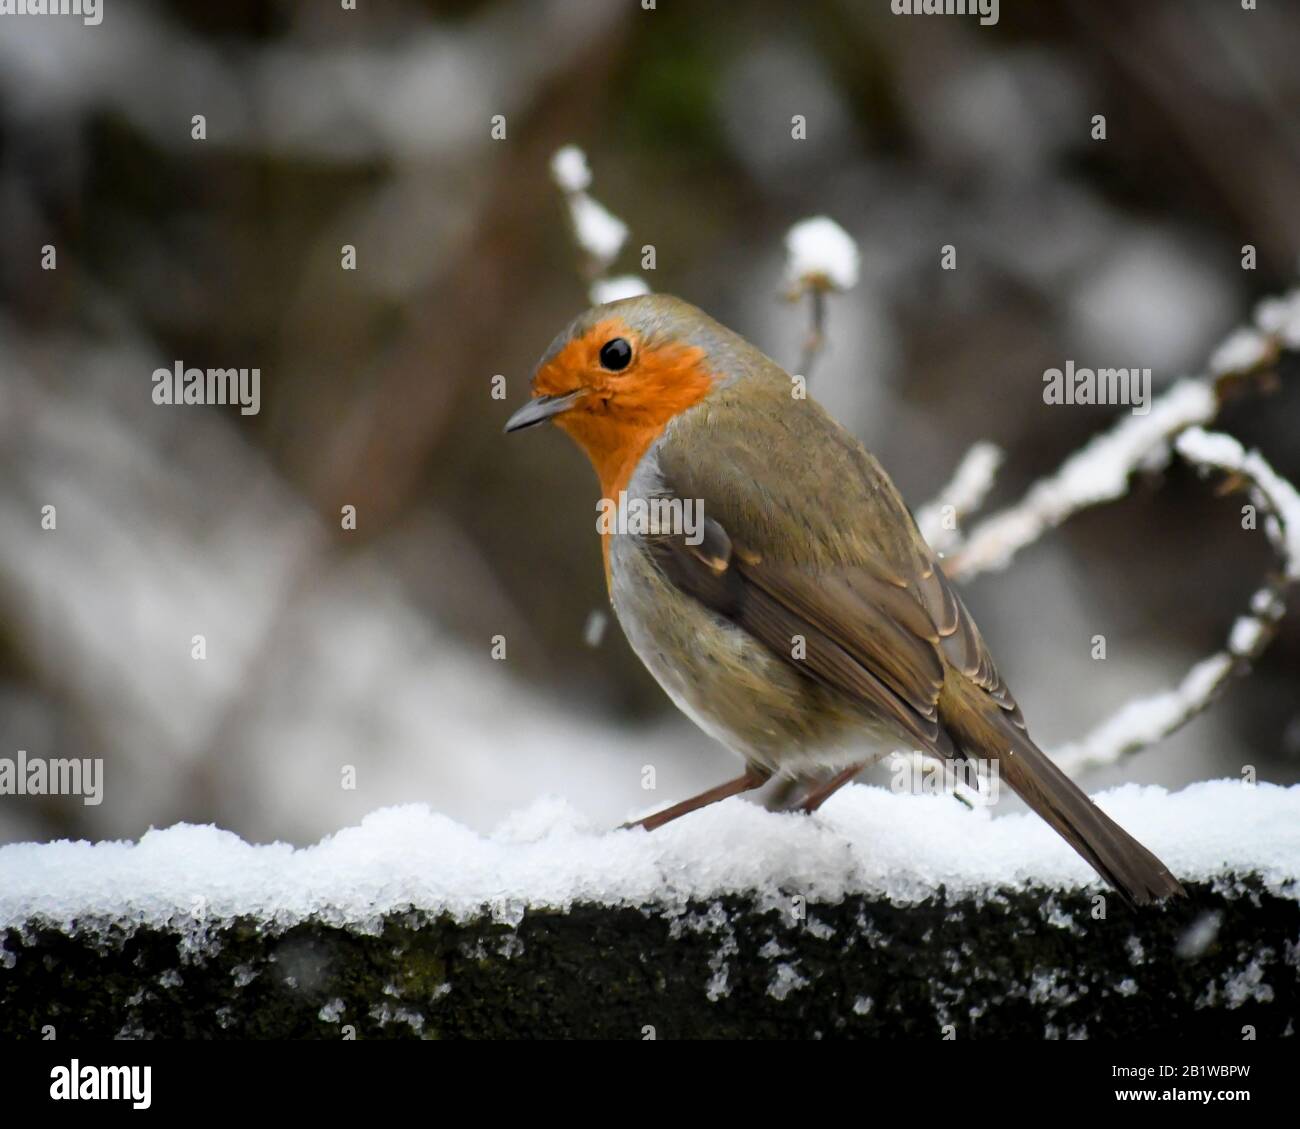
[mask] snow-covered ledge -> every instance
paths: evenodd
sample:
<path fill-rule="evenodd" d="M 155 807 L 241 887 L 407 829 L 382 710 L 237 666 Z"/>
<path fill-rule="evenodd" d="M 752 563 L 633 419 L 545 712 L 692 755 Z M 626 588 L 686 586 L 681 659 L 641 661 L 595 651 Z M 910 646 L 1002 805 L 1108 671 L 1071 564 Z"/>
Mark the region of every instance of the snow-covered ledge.
<path fill-rule="evenodd" d="M 1236 1039 L 1294 1034 L 1300 1003 L 1300 789 L 1219 781 L 1176 792 L 1129 786 L 1099 796 L 1102 806 L 1162 857 L 1189 887 L 1190 903 L 1136 912 L 1107 896 L 1084 864 L 1038 818 L 967 809 L 951 797 L 898 795 L 870 787 L 848 787 L 814 817 L 775 814 L 732 800 L 653 833 L 592 829 L 560 801 L 541 802 L 484 837 L 420 806 L 386 809 L 310 848 L 253 844 L 212 827 L 183 826 L 148 833 L 137 843 L 18 844 L 0 848 L 0 1038 L 151 1036 L 427 1037 L 486 1036 L 688 1037 L 717 1036 L 1117 1037 L 1152 1033 Z"/>

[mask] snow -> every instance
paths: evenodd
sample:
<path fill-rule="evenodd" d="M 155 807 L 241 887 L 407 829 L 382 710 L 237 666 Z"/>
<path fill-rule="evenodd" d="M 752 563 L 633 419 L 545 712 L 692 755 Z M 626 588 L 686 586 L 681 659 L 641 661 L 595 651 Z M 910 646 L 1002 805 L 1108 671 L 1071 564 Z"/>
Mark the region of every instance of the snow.
<path fill-rule="evenodd" d="M 787 280 L 798 289 L 808 282 L 825 283 L 840 291 L 851 289 L 858 282 L 860 258 L 857 244 L 840 225 L 828 217 L 820 216 L 797 222 L 786 234 L 787 264 Z"/>
<path fill-rule="evenodd" d="M 1258 491 L 1263 494 L 1268 506 L 1281 522 L 1278 539 L 1278 547 L 1285 557 L 1286 576 L 1292 580 L 1300 579 L 1300 493 L 1287 481 L 1279 476 L 1257 451 L 1247 452 L 1236 439 L 1226 434 L 1209 432 L 1195 426 L 1182 434 L 1176 440 L 1176 448 L 1183 457 L 1199 465 L 1237 472 L 1247 477 Z"/>
<path fill-rule="evenodd" d="M 1216 377 L 1235 372 L 1249 371 L 1267 360 L 1276 346 L 1294 350 L 1300 348 L 1300 288 L 1284 295 L 1266 298 L 1258 303 L 1253 314 L 1254 325 L 1240 328 L 1221 344 L 1212 357 L 1209 366 L 1210 374 Z"/>
<path fill-rule="evenodd" d="M 1213 379 L 1187 378 L 1174 383 L 1143 415 L 1130 415 L 1106 432 L 1094 437 L 1053 475 L 1037 482 L 1020 502 L 979 523 L 965 542 L 948 535 L 942 547 L 955 549 L 946 571 L 965 580 L 982 571 L 1004 569 L 1019 551 L 1081 509 L 1123 497 L 1133 472 L 1161 468 L 1168 462 L 1171 442 L 1176 442 L 1179 452 L 1193 461 L 1242 471 L 1265 493 L 1283 526 L 1289 578 L 1300 578 L 1300 499 L 1291 485 L 1276 475 L 1257 453 L 1246 454 L 1230 436 L 1208 440 L 1199 426 L 1211 422 L 1219 410 Z M 1214 352 L 1209 363 L 1210 378 L 1255 369 L 1278 348 L 1300 349 L 1300 291 L 1262 301 L 1254 310 L 1254 326 L 1236 329 Z"/>
<path fill-rule="evenodd" d="M 929 544 L 937 551 L 941 551 L 957 539 L 957 529 L 944 526 L 944 510 L 950 506 L 957 519 L 978 509 L 993 486 L 1004 457 L 1002 450 L 993 443 L 982 441 L 974 444 L 966 453 L 950 481 L 944 488 L 938 498 L 919 509 L 916 518 L 919 528 Z"/>
<path fill-rule="evenodd" d="M 592 283 L 590 290 L 590 299 L 594 306 L 649 293 L 650 289 L 643 279 L 634 275 L 621 275 L 606 279 L 599 279 Z"/>
<path fill-rule="evenodd" d="M 596 276 L 589 286 L 589 299 L 594 306 L 649 293 L 651 288 L 640 276 L 630 274 L 604 278 L 604 273 L 618 256 L 627 238 L 629 230 L 626 224 L 587 193 L 593 179 L 585 153 L 577 145 L 568 144 L 553 153 L 550 164 L 552 178 L 564 194 L 570 216 L 574 238 L 578 246 L 594 263 Z"/>
<path fill-rule="evenodd" d="M 997 887 L 1099 888 L 1093 872 L 1044 822 L 1027 813 L 993 818 L 987 809 L 968 809 L 949 796 L 913 796 L 857 785 L 844 788 L 814 816 L 771 812 L 737 798 L 712 806 L 654 832 L 594 829 L 563 800 L 541 800 L 483 836 L 420 804 L 385 808 L 305 849 L 282 843 L 255 846 L 213 826 L 185 825 L 149 831 L 137 842 L 17 844 L 0 847 L 0 929 L 40 923 L 65 931 L 171 927 L 202 946 L 206 928 L 246 915 L 277 931 L 310 918 L 374 932 L 385 914 L 413 908 L 465 920 L 489 911 L 496 919 L 517 923 L 526 909 L 566 909 L 578 902 L 661 908 L 681 914 L 689 904 L 733 893 L 751 895 L 763 906 L 790 913 L 793 897 L 832 904 L 855 892 L 906 903 L 925 900 L 942 884 L 951 895 L 992 894 Z M 1300 899 L 1300 788 L 1222 780 L 1195 784 L 1177 793 L 1130 784 L 1098 796 L 1101 806 L 1156 853 L 1184 880 L 1213 880 L 1250 872 L 1280 895 Z M 794 969 L 776 990 L 794 988 Z"/>
<path fill-rule="evenodd" d="M 626 240 L 629 229 L 625 223 L 587 193 L 593 180 L 585 153 L 575 145 L 569 144 L 558 149 L 552 156 L 550 164 L 552 178 L 563 193 L 569 212 L 574 238 L 579 247 L 594 263 L 596 276 L 602 275 L 616 259 Z M 596 304 L 648 292 L 646 284 L 634 276 L 624 276 L 614 279 L 598 279 L 591 287 L 591 300 Z"/>
<path fill-rule="evenodd" d="M 1259 303 L 1254 312 L 1255 323 L 1261 331 L 1275 337 L 1288 349 L 1300 349 L 1300 288 L 1281 296 L 1266 298 Z"/>
<path fill-rule="evenodd" d="M 1266 632 L 1266 626 L 1259 618 L 1252 616 L 1243 616 L 1236 619 L 1231 630 L 1228 643 L 1229 649 L 1234 655 L 1250 655 L 1260 643 Z"/>
<path fill-rule="evenodd" d="M 1177 729 L 1184 721 L 1206 707 L 1237 665 L 1236 658 L 1255 659 L 1271 639 L 1275 624 L 1286 611 L 1278 596 L 1267 587 L 1259 589 L 1251 598 L 1252 616 L 1239 616 L 1233 623 L 1225 651 L 1219 651 L 1195 665 L 1176 688 L 1129 702 L 1081 740 L 1053 752 L 1054 759 L 1068 774 L 1115 762 L 1125 753 L 1151 744 Z M 1212 468 L 1238 473 L 1250 480 L 1254 498 L 1264 511 L 1266 531 L 1284 561 L 1285 576 L 1291 580 L 1300 579 L 1300 494 L 1256 452 L 1247 452 L 1234 437 L 1193 426 L 1179 434 L 1173 446 L 1183 458 L 1204 469 Z"/>
<path fill-rule="evenodd" d="M 605 267 L 616 258 L 628 234 L 627 225 L 594 199 L 584 193 L 576 193 L 567 197 L 576 238 L 580 246 Z"/>
<path fill-rule="evenodd" d="M 1191 668 L 1178 686 L 1162 692 L 1128 702 L 1079 741 L 1052 751 L 1053 760 L 1067 773 L 1075 774 L 1087 768 L 1113 763 L 1125 752 L 1154 743 L 1173 731 L 1187 718 L 1202 709 L 1233 669 L 1232 656 L 1217 651 Z"/>
<path fill-rule="evenodd" d="M 1267 336 L 1254 328 L 1242 327 L 1235 331 L 1212 354 L 1208 367 L 1211 375 L 1217 377 L 1231 373 L 1248 371 L 1260 364 L 1270 355 L 1271 343 Z"/>
<path fill-rule="evenodd" d="M 1204 381 L 1188 379 L 1179 381 L 1153 403 L 1148 414 L 1126 416 L 1116 427 L 1095 437 L 1062 464 L 1056 473 L 1035 483 L 1022 502 L 982 522 L 959 551 L 958 570 L 964 578 L 984 570 L 1004 568 L 1018 551 L 1082 508 L 1122 497 L 1127 492 L 1129 478 L 1135 470 L 1155 466 L 1167 460 L 1169 437 L 1189 427 L 1212 419 L 1218 410 L 1214 389 Z"/>
<path fill-rule="evenodd" d="M 1268 1003 L 1274 999 L 1274 991 L 1270 985 L 1263 983 L 1264 970 L 1260 961 L 1258 957 L 1250 962 L 1244 970 L 1225 978 L 1224 988 L 1228 1009 L 1235 1009 L 1249 1002 Z"/>
<path fill-rule="evenodd" d="M 578 146 L 570 144 L 562 147 L 553 154 L 550 165 L 552 177 L 563 192 L 570 193 L 585 191 L 591 186 L 592 177 L 585 153 Z"/>
<path fill-rule="evenodd" d="M 767 989 L 767 994 L 778 1001 L 783 1001 L 793 992 L 808 986 L 810 981 L 799 972 L 797 963 L 779 963 L 776 967 L 774 975 Z"/>

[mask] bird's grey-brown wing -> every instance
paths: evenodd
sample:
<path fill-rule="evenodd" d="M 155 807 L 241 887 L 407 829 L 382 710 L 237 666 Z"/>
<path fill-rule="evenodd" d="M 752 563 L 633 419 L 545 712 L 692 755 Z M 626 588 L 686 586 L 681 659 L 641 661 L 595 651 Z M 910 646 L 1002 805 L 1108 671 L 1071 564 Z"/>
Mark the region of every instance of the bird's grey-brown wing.
<path fill-rule="evenodd" d="M 717 520 L 705 519 L 703 543 L 693 547 L 682 533 L 647 537 L 648 549 L 668 581 L 746 632 L 807 677 L 846 696 L 864 709 L 889 721 L 922 749 L 951 756 L 954 752 L 937 716 L 937 698 L 945 673 L 933 646 L 913 629 L 918 618 L 905 601 L 867 576 L 857 577 L 857 591 L 848 577 L 824 578 L 815 586 L 787 567 L 770 565 L 761 555 L 733 541 Z M 876 588 L 875 599 L 864 601 L 860 588 Z"/>
<path fill-rule="evenodd" d="M 665 492 L 697 502 L 705 518 L 705 542 L 692 548 L 681 535 L 653 537 L 648 545 L 662 572 L 676 585 L 750 633 L 797 669 L 893 720 L 926 750 L 953 757 L 957 752 L 938 715 L 939 697 L 950 668 L 986 691 L 1016 726 L 1021 718 L 973 621 L 920 536 L 907 509 L 876 460 L 811 402 L 791 402 L 787 391 L 779 388 L 682 421 L 682 429 L 666 437 L 655 453 Z M 776 422 L 786 433 L 783 443 L 766 445 L 754 440 Z M 708 458 L 693 457 L 701 442 L 708 445 Z"/>

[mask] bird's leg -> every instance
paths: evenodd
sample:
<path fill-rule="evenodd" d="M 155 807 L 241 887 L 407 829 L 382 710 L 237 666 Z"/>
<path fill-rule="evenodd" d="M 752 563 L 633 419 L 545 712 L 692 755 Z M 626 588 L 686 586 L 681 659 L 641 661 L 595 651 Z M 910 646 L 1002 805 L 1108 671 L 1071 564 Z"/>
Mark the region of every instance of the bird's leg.
<path fill-rule="evenodd" d="M 818 809 L 833 794 L 851 781 L 867 766 L 867 762 L 863 762 L 848 767 L 812 791 L 797 808 L 805 813 L 810 814 Z"/>
<path fill-rule="evenodd" d="M 689 813 L 724 799 L 762 786 L 771 776 L 770 771 L 750 764 L 743 775 L 643 819 L 622 825 L 623 829 L 640 827 L 650 831 Z"/>

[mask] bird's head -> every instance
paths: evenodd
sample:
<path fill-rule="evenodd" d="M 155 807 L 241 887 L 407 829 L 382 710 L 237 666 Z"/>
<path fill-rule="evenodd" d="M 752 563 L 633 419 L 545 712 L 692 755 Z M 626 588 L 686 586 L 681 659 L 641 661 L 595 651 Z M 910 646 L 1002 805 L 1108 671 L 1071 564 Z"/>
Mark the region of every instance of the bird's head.
<path fill-rule="evenodd" d="M 735 336 L 687 302 L 665 295 L 643 295 L 597 306 L 579 316 L 556 338 L 539 363 L 532 381 L 532 400 L 509 419 L 504 430 L 511 433 L 549 420 L 568 433 L 590 458 L 608 497 L 613 495 L 645 451 L 675 416 L 702 401 L 725 375 L 714 354 Z"/>

